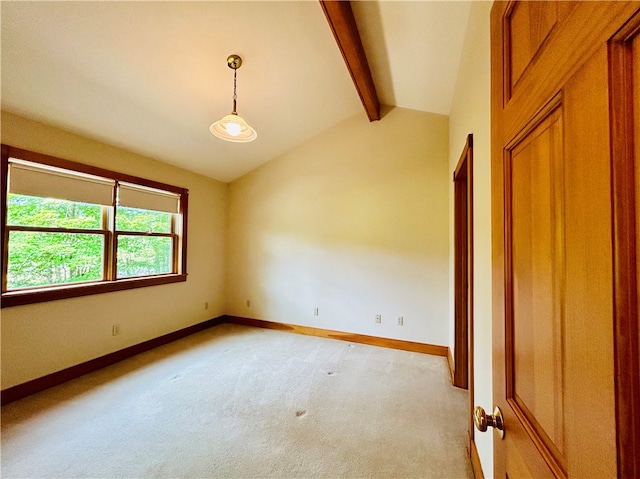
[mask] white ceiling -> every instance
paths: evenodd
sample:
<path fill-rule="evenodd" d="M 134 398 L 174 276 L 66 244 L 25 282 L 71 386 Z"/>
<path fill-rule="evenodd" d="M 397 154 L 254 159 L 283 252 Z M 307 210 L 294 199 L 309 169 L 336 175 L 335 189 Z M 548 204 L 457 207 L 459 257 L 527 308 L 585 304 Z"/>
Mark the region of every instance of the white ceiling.
<path fill-rule="evenodd" d="M 76 1 L 16 2 L 1 1 L 1 97 L 2 109 L 94 138 L 228 183 L 358 112 L 367 121 L 358 96 L 318 1 L 260 2 L 235 1 L 231 2 L 80 2 Z M 381 103 L 443 114 L 449 113 L 469 10 L 469 2 L 434 2 L 362 1 L 351 2 Z M 226 57 L 233 52 L 243 56 L 244 63 L 238 71 L 238 112 L 258 131 L 258 140 L 248 144 L 227 143 L 210 135 L 208 125 L 231 111 L 233 74 L 226 64 Z"/>

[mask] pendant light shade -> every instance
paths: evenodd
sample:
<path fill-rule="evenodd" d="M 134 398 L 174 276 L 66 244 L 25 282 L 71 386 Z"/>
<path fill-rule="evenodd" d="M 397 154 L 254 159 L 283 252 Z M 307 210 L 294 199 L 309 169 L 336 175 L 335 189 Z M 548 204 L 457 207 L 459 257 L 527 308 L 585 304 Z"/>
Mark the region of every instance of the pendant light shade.
<path fill-rule="evenodd" d="M 232 142 L 249 142 L 254 140 L 257 138 L 257 134 L 253 128 L 248 125 L 244 119 L 235 113 L 232 113 L 225 116 L 221 119 L 215 122 L 210 126 L 210 130 L 213 135 L 224 140 Z"/>
<path fill-rule="evenodd" d="M 228 66 L 234 70 L 234 81 L 233 108 L 232 112 L 221 119 L 213 123 L 209 128 L 211 133 L 215 136 L 226 141 L 239 143 L 250 142 L 257 138 L 257 132 L 241 117 L 236 113 L 236 103 L 237 97 L 236 93 L 237 69 L 242 65 L 242 59 L 237 55 L 230 55 L 227 59 Z"/>

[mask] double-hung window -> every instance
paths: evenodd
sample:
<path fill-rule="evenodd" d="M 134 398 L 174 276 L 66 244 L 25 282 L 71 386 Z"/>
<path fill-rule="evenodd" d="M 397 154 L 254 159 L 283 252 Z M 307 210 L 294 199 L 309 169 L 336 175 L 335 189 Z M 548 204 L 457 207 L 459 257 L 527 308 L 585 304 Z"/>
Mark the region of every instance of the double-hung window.
<path fill-rule="evenodd" d="M 182 188 L 2 145 L 2 255 L 2 306 L 12 306 L 186 280 L 186 228 L 188 191 Z"/>

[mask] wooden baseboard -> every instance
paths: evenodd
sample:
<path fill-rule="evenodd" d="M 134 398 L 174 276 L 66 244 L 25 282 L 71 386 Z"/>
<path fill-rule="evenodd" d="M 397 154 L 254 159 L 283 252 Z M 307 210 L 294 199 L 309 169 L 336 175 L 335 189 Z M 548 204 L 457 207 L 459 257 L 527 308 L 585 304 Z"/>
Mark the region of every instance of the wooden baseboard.
<path fill-rule="evenodd" d="M 447 347 L 447 362 L 451 378 L 452 385 L 454 383 L 455 379 L 455 373 L 454 360 L 451 349 Z"/>
<path fill-rule="evenodd" d="M 443 346 L 370 336 L 316 328 L 312 327 L 287 324 L 263 320 L 253 319 L 234 316 L 224 316 L 224 321 L 229 323 L 290 332 L 307 335 L 340 340 L 395 349 L 428 354 L 446 357 L 448 348 Z"/>
<path fill-rule="evenodd" d="M 224 322 L 223 317 L 218 317 L 206 321 L 126 348 L 65 369 L 6 389 L 0 392 L 0 403 L 4 405 L 61 384 L 65 382 L 114 364 L 128 358 L 212 327 Z"/>
<path fill-rule="evenodd" d="M 158 337 L 65 369 L 0 391 L 0 404 L 4 405 L 111 365 L 136 355 L 226 322 L 269 329 L 288 331 L 296 333 L 396 349 L 448 357 L 448 347 L 414 342 L 376 337 L 281 323 L 225 315 Z"/>
<path fill-rule="evenodd" d="M 469 452 L 470 460 L 475 479 L 484 479 L 484 476 L 475 442 L 474 440 L 471 440 L 469 444 L 470 444 L 470 448 Z"/>

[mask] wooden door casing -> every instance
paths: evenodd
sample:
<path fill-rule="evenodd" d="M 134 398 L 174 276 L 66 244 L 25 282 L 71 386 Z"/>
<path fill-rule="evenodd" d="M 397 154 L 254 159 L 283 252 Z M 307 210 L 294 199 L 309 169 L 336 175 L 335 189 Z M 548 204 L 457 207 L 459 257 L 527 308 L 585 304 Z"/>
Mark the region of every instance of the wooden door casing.
<path fill-rule="evenodd" d="M 473 135 L 469 134 L 453 175 L 454 191 L 454 292 L 455 340 L 453 382 L 454 386 L 466 389 L 471 388 L 470 383 L 472 379 L 472 364 L 468 361 L 472 353 L 473 335 L 473 188 Z"/>
<path fill-rule="evenodd" d="M 627 358 L 635 352 L 637 365 L 637 277 L 635 240 L 626 257 L 635 267 L 625 269 L 628 277 L 620 288 L 620 260 L 614 258 L 631 229 L 627 217 L 626 230 L 616 233 L 615 196 L 621 190 L 612 185 L 612 145 L 617 137 L 610 125 L 616 107 L 612 107 L 609 42 L 640 7 L 639 2 L 496 2 L 492 10 L 492 216 L 494 400 L 504 411 L 506 433 L 504 441 L 494 435 L 495 477 L 613 477 L 625 471 L 624 451 L 630 452 L 628 441 L 622 445 L 619 432 L 624 421 L 637 418 L 637 407 L 621 419 L 620 408 L 629 402 L 620 393 L 619 324 L 635 333 Z M 622 292 L 635 298 L 635 318 L 620 315 L 617 298 Z M 624 373 L 637 376 L 637 370 L 624 365 Z M 635 190 L 622 192 L 633 200 Z"/>
<path fill-rule="evenodd" d="M 640 277 L 638 273 L 640 266 L 640 239 L 637 235 L 640 227 L 640 11 L 616 35 L 609 43 L 612 153 L 612 172 L 614 231 L 614 265 L 616 361 L 616 387 L 618 399 L 617 412 L 619 477 L 640 477 L 640 415 L 640 348 L 639 305 Z"/>
<path fill-rule="evenodd" d="M 468 439 L 468 452 L 470 456 L 475 447 L 474 440 L 474 428 L 472 416 L 474 405 L 474 371 L 473 367 L 474 321 L 473 307 L 474 289 L 473 244 L 474 246 L 473 221 L 473 134 L 469 134 L 453 175 L 454 188 L 454 281 L 455 353 L 453 376 L 453 382 L 454 386 L 468 389 L 469 394 Z"/>

